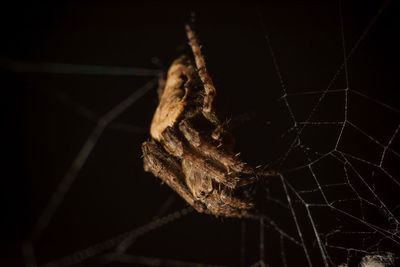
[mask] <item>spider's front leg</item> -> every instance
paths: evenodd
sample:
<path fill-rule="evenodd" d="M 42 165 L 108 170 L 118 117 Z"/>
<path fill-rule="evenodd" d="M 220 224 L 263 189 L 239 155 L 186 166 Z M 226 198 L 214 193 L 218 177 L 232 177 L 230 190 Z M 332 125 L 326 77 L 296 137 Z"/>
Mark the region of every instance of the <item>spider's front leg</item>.
<path fill-rule="evenodd" d="M 180 164 L 176 160 L 172 158 L 157 145 L 154 141 L 150 141 L 142 143 L 142 148 L 144 160 L 144 167 L 145 171 L 150 172 L 154 175 L 159 178 L 175 191 L 188 203 L 195 209 L 199 212 L 204 212 L 206 208 L 203 203 L 195 199 L 188 189 L 185 185 L 183 175 Z"/>
<path fill-rule="evenodd" d="M 185 138 L 193 147 L 197 152 L 222 164 L 226 169 L 228 173 L 235 172 L 240 176 L 237 185 L 239 187 L 253 183 L 258 179 L 255 177 L 261 177 L 276 176 L 280 174 L 277 171 L 268 169 L 265 170 L 261 169 L 255 169 L 239 159 L 238 156 L 240 153 L 234 155 L 233 148 L 222 146 L 216 145 L 216 141 L 206 135 L 202 135 L 189 120 L 182 120 L 179 124 L 179 128 Z"/>
<path fill-rule="evenodd" d="M 176 157 L 180 158 L 184 158 L 192 163 L 193 167 L 201 171 L 206 175 L 212 177 L 216 181 L 225 185 L 230 188 L 236 188 L 240 180 L 239 178 L 234 176 L 233 173 L 227 173 L 223 165 L 219 162 L 213 160 L 209 157 L 206 156 L 192 146 L 185 139 L 175 128 L 171 127 L 167 127 L 162 134 L 163 145 L 168 152 Z"/>
<path fill-rule="evenodd" d="M 238 199 L 231 197 L 223 199 L 221 195 L 215 191 L 207 198 L 207 209 L 206 213 L 209 213 L 218 216 L 231 217 L 235 217 L 239 218 L 246 217 L 251 214 L 251 209 L 253 205 L 249 203 L 246 203 Z"/>
<path fill-rule="evenodd" d="M 243 162 L 234 154 L 233 154 L 231 149 L 219 144 L 214 140 L 208 137 L 201 134 L 193 125 L 190 121 L 186 120 L 182 120 L 179 125 L 179 128 L 188 142 L 198 151 L 203 154 L 222 164 L 229 171 L 240 172 L 248 174 L 252 174 L 252 169 Z"/>

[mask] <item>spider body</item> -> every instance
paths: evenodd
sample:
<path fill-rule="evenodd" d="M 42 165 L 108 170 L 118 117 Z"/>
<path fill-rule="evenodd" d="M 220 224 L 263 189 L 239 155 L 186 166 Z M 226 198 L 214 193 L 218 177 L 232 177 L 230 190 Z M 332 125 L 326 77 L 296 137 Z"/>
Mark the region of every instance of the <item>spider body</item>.
<path fill-rule="evenodd" d="M 154 114 L 150 129 L 151 140 L 143 143 L 144 166 L 145 170 L 151 172 L 162 180 L 198 211 L 218 216 L 233 217 L 242 217 L 248 215 L 254 206 L 251 199 L 241 196 L 237 193 L 244 186 L 256 182 L 258 174 L 256 170 L 240 160 L 234 152 L 234 139 L 227 129 L 226 124 L 219 121 L 214 105 L 216 91 L 211 79 L 206 70 L 204 59 L 201 53 L 199 45 L 193 31 L 187 26 L 187 35 L 194 55 L 195 63 L 186 56 L 182 56 L 173 62 L 168 72 L 166 81 L 159 90 L 159 104 Z"/>

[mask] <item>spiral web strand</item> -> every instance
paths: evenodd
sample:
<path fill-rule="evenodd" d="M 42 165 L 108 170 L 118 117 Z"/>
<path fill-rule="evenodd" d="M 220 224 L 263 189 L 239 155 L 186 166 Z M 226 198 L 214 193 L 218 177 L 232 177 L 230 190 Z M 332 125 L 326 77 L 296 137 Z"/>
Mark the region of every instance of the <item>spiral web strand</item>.
<path fill-rule="evenodd" d="M 258 243 L 259 259 L 251 262 L 247 259 L 249 228 L 252 224 L 252 220 L 242 220 L 240 227 L 240 263 L 244 266 L 269 266 L 270 262 L 278 262 L 282 266 L 294 266 L 290 259 L 295 251 L 296 257 L 305 266 L 351 266 L 356 261 L 376 260 L 367 257 L 382 257 L 381 262 L 391 264 L 400 253 L 399 212 L 399 202 L 395 203 L 383 194 L 382 184 L 393 188 L 394 192 L 400 192 L 400 183 L 391 164 L 392 160 L 399 163 L 400 153 L 396 147 L 399 137 L 399 110 L 376 99 L 351 86 L 351 73 L 348 64 L 353 55 L 391 3 L 387 0 L 380 8 L 349 50 L 345 36 L 345 25 L 342 12 L 341 2 L 339 1 L 339 21 L 341 36 L 343 61 L 324 90 L 316 90 L 304 92 L 290 92 L 279 66 L 279 56 L 276 52 L 261 15 L 260 20 L 267 47 L 271 56 L 277 77 L 281 85 L 281 96 L 279 100 L 283 103 L 291 121 L 291 125 L 282 136 L 293 139 L 274 165 L 282 167 L 281 175 L 276 181 L 280 194 L 267 194 L 267 201 L 282 209 L 283 218 L 290 218 L 290 222 L 270 214 L 251 219 L 258 223 Z M 116 118 L 126 110 L 137 103 L 146 93 L 155 87 L 159 71 L 142 69 L 134 75 L 155 76 L 150 81 L 127 97 L 103 116 L 97 116 L 87 107 L 73 102 L 64 94 L 57 95 L 59 99 L 79 115 L 96 123 L 94 128 L 51 197 L 36 223 L 29 239 L 23 246 L 26 266 L 72 266 L 94 258 L 103 263 L 115 262 L 148 266 L 221 266 L 192 261 L 132 255 L 129 251 L 130 247 L 141 238 L 160 228 L 189 216 L 196 216 L 191 208 L 187 207 L 167 214 L 174 200 L 171 196 L 148 222 L 129 231 L 60 258 L 43 263 L 36 260 L 35 245 L 42 236 L 73 184 L 79 177 L 81 170 L 104 131 L 110 129 L 132 133 L 142 133 L 144 129 L 116 122 Z M 396 117 L 396 125 L 390 127 L 390 134 L 383 139 L 374 135 L 352 118 L 354 110 L 352 105 L 352 101 L 363 101 Z M 336 136 L 329 151 L 320 150 L 306 138 L 309 128 L 320 130 L 324 127 L 336 127 Z M 333 95 L 342 97 L 341 107 L 343 114 L 341 120 L 314 120 L 325 103 Z M 347 150 L 348 138 L 352 138 L 351 134 L 368 142 L 369 146 L 376 147 L 375 158 L 366 157 L 356 151 Z M 298 97 L 317 97 L 308 114 L 304 118 L 300 119 L 293 105 Z M 286 165 L 297 152 L 302 152 L 304 162 L 287 168 Z M 345 88 L 334 88 L 335 82 L 340 76 L 344 76 Z M 268 253 L 268 243 L 274 243 L 279 253 Z M 27 71 L 25 64 L 21 69 L 15 64 L 11 66 L 14 71 Z M 130 73 L 131 69 L 117 69 L 120 74 Z M 72 73 L 73 65 L 68 65 L 68 73 Z M 38 69 L 42 72 L 48 69 L 42 66 Z M 85 65 L 85 72 L 91 69 Z M 29 70 L 35 69 L 29 64 Z"/>

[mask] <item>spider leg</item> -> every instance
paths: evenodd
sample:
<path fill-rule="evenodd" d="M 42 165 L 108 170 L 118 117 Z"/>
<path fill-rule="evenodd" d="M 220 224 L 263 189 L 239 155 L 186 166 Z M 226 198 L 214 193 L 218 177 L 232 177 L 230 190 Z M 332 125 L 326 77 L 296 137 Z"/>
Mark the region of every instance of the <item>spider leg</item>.
<path fill-rule="evenodd" d="M 205 208 L 204 204 L 194 198 L 185 185 L 183 175 L 179 163 L 167 155 L 155 142 L 150 141 L 142 143 L 142 149 L 144 157 L 144 167 L 145 171 L 153 173 L 153 175 L 157 176 L 176 192 L 188 203 L 195 209 L 199 212 L 204 212 L 206 208 Z"/>
<path fill-rule="evenodd" d="M 162 137 L 164 141 L 163 144 L 166 150 L 171 154 L 177 157 L 182 157 L 191 162 L 195 168 L 202 171 L 206 175 L 213 178 L 217 182 L 221 183 L 230 188 L 236 188 L 238 183 L 240 182 L 240 179 L 231 175 L 226 173 L 222 164 L 212 161 L 207 157 L 200 153 L 186 142 L 183 136 L 181 137 L 180 133 L 176 129 L 168 126 L 162 134 Z"/>
<path fill-rule="evenodd" d="M 182 120 L 179 125 L 180 130 L 184 136 L 197 152 L 211 158 L 216 161 L 221 163 L 225 167 L 228 172 L 236 172 L 240 174 L 240 179 L 237 183 L 238 187 L 253 183 L 258 179 L 255 177 L 264 177 L 275 176 L 280 175 L 278 171 L 267 169 L 255 169 L 239 159 L 236 154 L 215 144 L 215 141 L 203 135 L 198 131 L 195 128 L 189 120 Z"/>
<path fill-rule="evenodd" d="M 209 74 L 206 69 L 205 60 L 201 51 L 200 45 L 195 33 L 189 25 L 186 25 L 186 29 L 187 37 L 193 53 L 195 59 L 195 63 L 198 70 L 198 74 L 204 86 L 205 94 L 203 101 L 203 107 L 202 112 L 205 118 L 206 118 L 215 125 L 220 125 L 219 120 L 216 115 L 214 104 L 214 101 L 216 97 L 216 90 L 212 80 Z"/>
<path fill-rule="evenodd" d="M 250 215 L 250 211 L 248 210 L 252 207 L 248 206 L 247 206 L 242 203 L 240 203 L 244 205 L 239 205 L 236 207 L 230 203 L 223 201 L 216 191 L 212 193 L 207 200 L 207 209 L 206 213 L 208 213 L 212 214 L 216 216 L 231 217 L 235 217 L 239 218 L 244 217 Z"/>
<path fill-rule="evenodd" d="M 201 136 L 201 135 L 188 120 L 182 120 L 179 125 L 180 130 L 191 145 L 192 145 L 201 153 L 224 165 L 225 168 L 229 171 L 248 173 L 252 173 L 252 168 L 248 167 L 245 163 L 238 159 L 234 154 L 227 151 L 222 147 L 224 146 L 219 147 L 212 138 L 207 138 L 207 136 Z"/>
<path fill-rule="evenodd" d="M 228 190 L 224 189 L 219 194 L 220 197 L 223 202 L 235 208 L 242 209 L 249 209 L 253 207 L 254 205 L 251 203 L 244 201 L 240 200 L 240 199 L 235 197 L 230 194 Z"/>

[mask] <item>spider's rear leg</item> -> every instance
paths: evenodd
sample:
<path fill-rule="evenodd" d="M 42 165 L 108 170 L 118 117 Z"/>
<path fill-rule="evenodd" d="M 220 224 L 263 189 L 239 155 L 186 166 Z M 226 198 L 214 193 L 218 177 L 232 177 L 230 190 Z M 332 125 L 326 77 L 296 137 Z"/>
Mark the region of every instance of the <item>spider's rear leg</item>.
<path fill-rule="evenodd" d="M 176 192 L 188 203 L 195 209 L 199 212 L 204 212 L 206 208 L 203 203 L 195 199 L 188 189 L 185 185 L 183 175 L 180 164 L 159 147 L 156 143 L 152 141 L 142 143 L 142 150 L 144 158 L 144 167 L 145 171 L 153 173 L 157 177 L 158 177 L 163 181 Z"/>
<path fill-rule="evenodd" d="M 216 89 L 210 76 L 206 68 L 206 65 L 204 57 L 201 51 L 201 48 L 197 37 L 195 33 L 192 28 L 188 25 L 186 25 L 186 29 L 187 37 L 193 53 L 199 77 L 203 84 L 205 94 L 203 99 L 203 103 L 202 112 L 205 118 L 206 118 L 215 125 L 219 125 L 219 120 L 216 114 L 214 102 L 217 94 Z"/>

